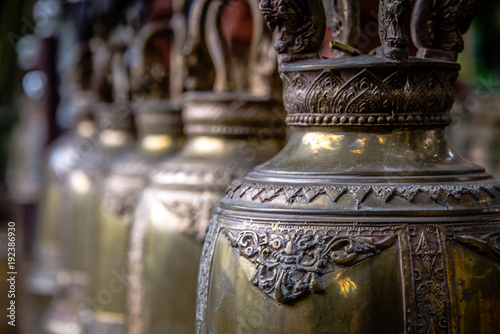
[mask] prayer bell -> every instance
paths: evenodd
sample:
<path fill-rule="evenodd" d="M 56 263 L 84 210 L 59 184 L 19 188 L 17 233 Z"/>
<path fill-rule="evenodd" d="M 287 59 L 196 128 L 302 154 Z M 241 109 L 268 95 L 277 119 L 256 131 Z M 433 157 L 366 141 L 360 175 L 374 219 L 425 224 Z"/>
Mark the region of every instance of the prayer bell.
<path fill-rule="evenodd" d="M 261 0 L 260 6 L 269 27 L 278 31 L 275 42 L 284 89 L 283 96 L 291 137 L 284 149 L 269 161 L 257 167 L 246 176 L 231 183 L 209 225 L 200 265 L 197 308 L 197 333 L 445 333 L 500 333 L 499 311 L 500 301 L 500 184 L 481 168 L 462 158 L 447 142 L 444 129 L 451 122 L 449 113 L 454 101 L 456 81 L 460 67 L 455 62 L 463 47 L 462 34 L 469 28 L 477 1 L 444 2 L 380 0 L 378 22 L 381 46 L 369 55 L 360 55 L 352 41 L 352 29 L 359 29 L 355 19 L 359 15 L 357 1 L 335 2 L 326 13 L 321 0 Z M 335 59 L 321 59 L 317 56 L 327 24 L 333 28 Z M 418 51 L 416 57 L 409 57 L 407 26 L 411 26 L 411 36 Z"/>

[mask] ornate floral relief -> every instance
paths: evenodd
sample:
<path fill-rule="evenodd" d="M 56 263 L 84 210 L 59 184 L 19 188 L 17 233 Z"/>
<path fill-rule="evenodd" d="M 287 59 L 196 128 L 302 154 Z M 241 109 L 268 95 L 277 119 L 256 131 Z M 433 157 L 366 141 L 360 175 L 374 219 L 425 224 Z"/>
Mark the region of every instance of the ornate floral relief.
<path fill-rule="evenodd" d="M 283 122 L 284 114 L 281 103 L 274 99 L 258 100 L 249 99 L 244 93 L 235 95 L 233 99 L 227 99 L 228 96 L 222 96 L 223 100 L 217 101 L 186 101 L 183 113 L 183 117 L 186 123 L 184 129 L 187 135 L 204 135 L 208 134 L 231 135 L 257 135 L 262 132 L 262 127 L 269 127 L 270 123 Z M 278 127 L 272 130 L 274 136 L 281 137 L 285 134 L 282 127 Z"/>
<path fill-rule="evenodd" d="M 441 80 L 436 72 L 432 70 L 426 78 L 416 85 L 408 99 L 405 106 L 407 109 L 424 110 L 424 111 L 431 110 L 447 110 L 452 106 L 454 99 L 450 101 L 447 99 L 450 97 L 442 93 L 446 91 L 446 86 Z"/>
<path fill-rule="evenodd" d="M 312 112 L 315 113 L 327 114 L 333 112 L 333 107 L 332 102 L 334 101 L 334 97 L 339 87 L 341 87 L 342 79 L 338 75 L 331 71 L 325 71 L 312 83 L 311 88 L 307 93 L 305 104 L 310 107 Z"/>
<path fill-rule="evenodd" d="M 333 99 L 333 110 L 339 113 L 355 114 L 358 113 L 385 113 L 385 110 L 392 110 L 392 95 L 389 89 L 373 74 L 367 70 L 363 70 L 339 88 Z"/>
<path fill-rule="evenodd" d="M 293 112 L 294 113 L 302 113 L 306 112 L 305 105 L 306 107 L 305 99 L 308 91 L 310 90 L 311 84 L 309 81 L 299 74 L 292 77 L 282 74 L 281 77 L 283 81 L 284 85 L 283 93 L 283 97 L 285 109 Z"/>
<path fill-rule="evenodd" d="M 256 286 L 269 296 L 279 302 L 287 303 L 310 294 L 319 292 L 325 289 L 322 277 L 327 273 L 334 271 L 336 267 L 346 267 L 351 266 L 386 249 L 395 243 L 397 236 L 373 236 L 369 237 L 361 236 L 335 235 L 331 234 L 326 231 L 307 232 L 303 230 L 267 230 L 263 232 L 256 230 L 234 230 L 224 229 L 224 234 L 231 245 L 240 255 L 252 262 L 255 266 L 255 271 L 250 280 L 252 284 Z"/>
<path fill-rule="evenodd" d="M 423 185 L 400 185 L 384 186 L 380 185 L 364 186 L 330 185 L 326 186 L 277 185 L 269 184 L 262 184 L 246 182 L 235 180 L 229 186 L 226 191 L 226 199 L 241 199 L 264 202 L 280 201 L 281 203 L 289 205 L 294 204 L 308 204 L 321 197 L 326 197 L 333 203 L 335 203 L 344 196 L 352 196 L 358 205 L 364 203 L 368 198 L 373 197 L 382 199 L 386 203 L 390 203 L 390 201 L 396 197 L 406 200 L 409 204 L 417 204 L 415 200 L 418 194 L 425 196 L 426 200 L 445 207 L 451 199 L 458 201 L 464 196 L 471 196 L 472 199 L 484 201 L 484 196 L 493 200 L 498 200 L 500 197 L 500 184 L 496 183 L 477 185 L 478 184 L 460 186 L 456 185 L 437 185 L 433 186 Z"/>
<path fill-rule="evenodd" d="M 287 73 L 281 74 L 284 81 L 284 94 L 285 108 L 288 113 L 287 122 L 291 125 L 370 125 L 384 125 L 397 123 L 399 125 L 446 124 L 450 122 L 449 111 L 454 101 L 454 85 L 457 75 L 457 71 L 411 71 L 396 68 L 390 72 L 375 73 L 366 69 L 351 77 L 344 77 L 346 73 L 329 70 L 322 71 L 316 78 L 307 79 L 299 73 L 291 74 Z"/>
<path fill-rule="evenodd" d="M 431 275 L 433 266 L 437 256 L 438 250 L 432 247 L 432 245 L 427 238 L 424 232 L 422 232 L 419 243 L 416 249 L 416 255 L 420 258 L 423 263 L 427 273 L 427 275 Z"/>
<path fill-rule="evenodd" d="M 405 106 L 405 101 L 408 97 L 408 93 L 410 92 L 411 82 L 407 72 L 400 68 L 388 76 L 383 81 L 384 85 L 385 85 L 391 89 L 393 96 L 394 102 L 393 106 L 396 113 L 404 113 L 406 109 Z"/>
<path fill-rule="evenodd" d="M 115 215 L 128 215 L 133 213 L 136 203 L 139 191 L 144 184 L 143 178 L 139 177 L 131 178 L 133 177 L 125 178 L 117 177 L 119 178 L 111 178 L 107 181 L 103 190 L 103 198 L 104 208 L 109 212 Z"/>
<path fill-rule="evenodd" d="M 110 174 L 118 176 L 130 177 L 137 176 L 141 177 L 147 174 L 152 166 L 154 162 L 154 160 L 149 161 L 147 157 L 141 157 L 135 154 L 131 154 L 125 158 L 119 159 L 109 167 Z"/>
<path fill-rule="evenodd" d="M 442 286 L 431 281 L 426 281 L 418 286 L 416 293 L 417 297 L 417 301 L 420 305 L 422 310 L 432 315 L 442 314 L 445 306 L 446 299 L 446 295 Z"/>
<path fill-rule="evenodd" d="M 163 200 L 162 203 L 171 213 L 175 214 L 178 218 L 175 223 L 175 228 L 178 232 L 188 236 L 200 242 L 204 240 L 207 227 L 207 225 L 213 212 L 218 203 L 220 198 L 219 194 L 204 192 L 196 192 L 185 196 L 177 195 L 173 192 L 168 200 Z"/>
<path fill-rule="evenodd" d="M 448 311 L 450 309 L 449 300 L 449 290 L 445 270 L 445 257 L 442 243 L 443 233 L 437 225 L 411 225 L 409 230 L 410 242 L 410 262 L 413 273 L 413 289 L 415 296 L 415 304 L 416 310 L 412 314 L 410 322 L 414 328 L 409 328 L 411 332 L 422 333 L 448 333 L 449 316 Z"/>

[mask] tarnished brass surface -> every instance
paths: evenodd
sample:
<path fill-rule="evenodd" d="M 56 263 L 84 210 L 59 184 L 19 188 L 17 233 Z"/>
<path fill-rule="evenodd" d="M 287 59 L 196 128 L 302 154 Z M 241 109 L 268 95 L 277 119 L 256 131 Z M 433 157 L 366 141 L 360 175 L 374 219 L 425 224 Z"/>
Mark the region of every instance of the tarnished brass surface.
<path fill-rule="evenodd" d="M 146 186 L 146 177 L 156 163 L 174 153 L 180 146 L 182 138 L 178 136 L 151 134 L 145 136 L 140 140 L 136 151 L 123 154 L 113 163 L 105 179 L 98 199 L 97 210 L 97 228 L 94 241 L 95 250 L 98 255 L 94 262 L 94 274 L 92 278 L 90 295 L 95 298 L 105 291 L 109 291 L 111 296 L 109 301 L 97 302 L 93 305 L 94 317 L 91 331 L 96 333 L 123 332 L 125 321 L 126 291 L 127 286 L 126 275 L 126 261 L 128 249 L 130 227 L 133 219 L 133 213 L 140 191 Z M 180 128 L 180 112 L 178 108 L 178 123 Z M 117 327 L 112 331 L 110 327 Z"/>
<path fill-rule="evenodd" d="M 459 68 L 453 61 L 460 50 L 461 33 L 467 31 L 473 12 L 473 2 L 458 1 L 445 18 L 435 6 L 425 20 L 438 32 L 433 38 L 414 26 L 422 23 L 418 5 L 413 14 L 413 34 L 419 34 L 417 46 L 428 45 L 436 49 L 418 53 L 421 58 L 408 58 L 406 23 L 410 10 L 408 1 L 380 1 L 379 26 L 382 46 L 369 56 L 320 59 L 315 55 L 323 35 L 325 21 L 321 1 L 276 1 L 261 1 L 260 5 L 271 28 L 278 28 L 276 44 L 284 86 L 284 102 L 292 132 L 289 142 L 279 154 L 244 177 L 231 183 L 210 222 L 201 260 L 197 296 L 197 333 L 496 333 L 500 331 L 499 241 L 500 235 L 500 184 L 482 169 L 461 158 L 449 145 L 444 134 L 454 97 L 454 85 Z"/>
<path fill-rule="evenodd" d="M 184 96 L 183 118 L 188 139 L 184 148 L 173 158 L 160 164 L 150 175 L 150 183 L 141 196 L 132 228 L 129 258 L 128 321 L 128 333 L 190 333 L 194 332 L 197 270 L 207 224 L 214 207 L 223 195 L 228 184 L 235 178 L 243 176 L 254 166 L 265 161 L 278 152 L 282 145 L 284 134 L 282 106 L 273 97 L 279 88 L 274 86 L 271 80 L 276 73 L 276 60 L 273 52 L 269 53 L 271 42 L 256 1 L 246 1 L 253 24 L 252 38 L 245 62 L 237 58 L 237 64 L 232 62 L 229 51 L 224 45 L 219 27 L 220 14 L 224 17 L 225 4 L 221 1 L 194 1 L 189 21 L 188 38 L 185 49 L 188 75 L 186 82 L 188 91 Z M 226 8 L 233 16 L 241 8 Z"/>
<path fill-rule="evenodd" d="M 177 150 L 182 142 L 181 131 L 180 107 L 170 103 L 170 110 L 163 110 L 163 120 L 160 113 L 150 115 L 158 121 L 163 121 L 164 127 L 161 131 L 155 127 L 143 127 L 143 133 L 135 151 L 122 154 L 112 165 L 104 181 L 97 207 L 97 227 L 95 243 L 96 250 L 99 255 L 95 263 L 95 273 L 92 278 L 91 288 L 91 296 L 97 296 L 103 291 L 110 291 L 112 297 L 110 301 L 93 305 L 94 319 L 91 332 L 123 332 L 125 323 L 126 290 L 127 286 L 126 275 L 126 261 L 128 249 L 130 227 L 133 219 L 133 211 L 137 203 L 139 192 L 146 186 L 146 177 L 156 163 L 166 158 Z M 160 104 L 164 104 L 169 101 L 156 101 Z M 148 113 L 145 109 L 141 113 Z"/>
<path fill-rule="evenodd" d="M 214 208 L 224 193 L 226 186 L 235 178 L 245 174 L 256 164 L 263 162 L 276 153 L 281 147 L 281 139 L 241 139 L 208 135 L 204 136 L 192 136 L 178 155 L 167 162 L 160 164 L 152 174 L 150 183 L 141 196 L 132 230 L 129 264 L 130 275 L 129 302 L 129 333 L 161 333 L 166 332 L 189 333 L 194 331 L 196 284 L 199 258 L 201 253 L 201 242 L 204 237 L 207 223 Z"/>

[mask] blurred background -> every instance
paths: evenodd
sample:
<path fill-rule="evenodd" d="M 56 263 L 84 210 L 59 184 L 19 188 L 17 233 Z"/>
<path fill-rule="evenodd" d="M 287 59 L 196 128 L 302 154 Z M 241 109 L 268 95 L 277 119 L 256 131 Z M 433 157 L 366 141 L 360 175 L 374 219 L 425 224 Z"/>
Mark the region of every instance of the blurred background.
<path fill-rule="evenodd" d="M 7 222 L 16 221 L 17 247 L 16 259 L 21 274 L 17 283 L 17 302 L 22 304 L 22 262 L 30 262 L 37 203 L 39 199 L 40 175 L 45 152 L 48 146 L 70 126 L 64 116 L 64 92 L 60 84 L 64 71 L 64 64 L 74 57 L 66 46 L 68 36 L 75 33 L 70 25 L 65 24 L 66 17 L 81 18 L 78 35 L 85 35 L 85 17 L 96 8 L 85 5 L 91 1 L 67 0 L 3 0 L 0 4 L 0 245 L 0 310 L 5 310 L 7 306 L 7 273 L 6 240 Z M 448 129 L 449 139 L 460 154 L 483 166 L 495 177 L 500 177 L 500 42 L 500 1 L 483 1 L 471 30 L 465 35 L 465 50 L 459 58 L 462 70 L 457 87 L 457 100 L 452 112 L 453 123 Z M 375 1 L 361 0 L 362 4 L 372 2 L 373 6 L 363 5 L 362 21 L 363 25 L 363 51 L 368 51 L 378 45 L 376 24 L 377 6 Z M 151 16 L 168 9 L 162 5 L 166 1 L 151 1 Z M 0 333 L 15 333 L 16 328 L 7 325 L 2 311 L 0 325 Z M 22 309 L 17 308 L 17 322 L 26 320 Z M 102 7 L 119 1 L 100 1 Z M 28 307 L 29 301 L 21 306 Z"/>

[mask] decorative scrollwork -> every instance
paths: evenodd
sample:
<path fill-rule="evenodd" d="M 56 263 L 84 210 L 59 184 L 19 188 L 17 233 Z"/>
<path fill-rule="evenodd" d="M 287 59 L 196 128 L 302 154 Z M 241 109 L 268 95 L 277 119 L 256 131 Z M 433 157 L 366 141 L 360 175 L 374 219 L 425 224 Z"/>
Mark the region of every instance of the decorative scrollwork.
<path fill-rule="evenodd" d="M 353 114 L 382 113 L 386 110 L 392 109 L 392 95 L 388 87 L 373 74 L 367 70 L 363 70 L 345 84 L 339 88 L 332 100 L 332 110 L 337 110 L 342 113 Z"/>
<path fill-rule="evenodd" d="M 103 200 L 104 208 L 110 213 L 121 216 L 124 215 L 130 215 L 133 213 L 137 199 L 139 190 L 144 186 L 144 181 L 142 177 L 132 177 L 134 176 L 127 177 L 111 176 L 107 181 L 103 190 Z"/>
<path fill-rule="evenodd" d="M 450 123 L 449 111 L 454 103 L 454 87 L 457 76 L 457 69 L 434 69 L 427 71 L 422 71 L 418 68 L 405 70 L 395 66 L 391 71 L 375 71 L 364 69 L 352 75 L 349 71 L 330 69 L 318 72 L 316 77 L 306 77 L 298 73 L 283 73 L 282 77 L 284 81 L 284 102 L 288 115 L 286 120 L 289 125 L 352 126 L 383 126 L 395 124 L 400 125 L 415 126 L 435 124 L 445 125 Z"/>
<path fill-rule="evenodd" d="M 387 203 L 396 196 L 405 200 L 410 204 L 415 204 L 415 198 L 420 194 L 426 197 L 425 202 L 431 201 L 444 207 L 452 199 L 458 201 L 464 196 L 472 196 L 470 198 L 484 201 L 484 196 L 493 200 L 500 199 L 500 184 L 492 183 L 465 185 L 384 185 L 362 186 L 335 185 L 313 186 L 273 185 L 245 182 L 234 180 L 226 190 L 226 199 L 240 199 L 263 202 L 279 201 L 284 204 L 308 204 L 320 197 L 325 197 L 330 200 L 332 204 L 337 202 L 342 196 L 352 196 L 359 205 L 367 201 L 370 195 Z"/>
<path fill-rule="evenodd" d="M 388 248 L 397 241 L 397 236 L 371 237 L 331 235 L 320 230 L 314 233 L 301 230 L 277 230 L 261 232 L 255 230 L 233 231 L 225 229 L 224 233 L 230 244 L 239 254 L 252 262 L 256 267 L 250 282 L 268 295 L 279 302 L 287 303 L 310 294 L 319 292 L 325 289 L 321 276 L 333 271 L 335 267 L 344 267 L 351 266 Z"/>
<path fill-rule="evenodd" d="M 447 332 L 448 321 L 447 310 L 449 310 L 449 288 L 446 277 L 445 266 L 445 259 L 441 239 L 442 235 L 442 231 L 438 225 L 414 225 L 409 228 L 409 238 L 411 250 L 409 259 L 413 270 L 413 283 L 415 287 L 414 291 L 416 303 L 416 311 L 413 317 L 413 324 L 415 332 L 424 333 L 436 333 Z"/>
<path fill-rule="evenodd" d="M 169 198 L 162 201 L 162 203 L 169 212 L 175 215 L 169 219 L 175 219 L 175 224 L 171 225 L 177 232 L 185 235 L 200 243 L 204 240 L 208 222 L 220 198 L 220 194 L 204 191 L 206 192 L 194 192 L 188 195 L 171 193 Z"/>

